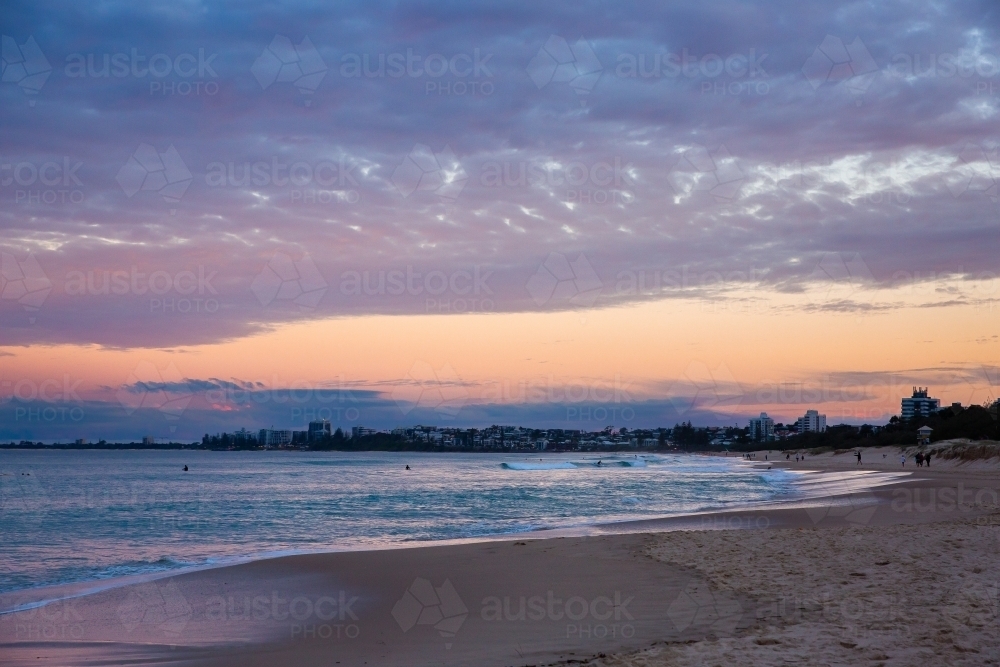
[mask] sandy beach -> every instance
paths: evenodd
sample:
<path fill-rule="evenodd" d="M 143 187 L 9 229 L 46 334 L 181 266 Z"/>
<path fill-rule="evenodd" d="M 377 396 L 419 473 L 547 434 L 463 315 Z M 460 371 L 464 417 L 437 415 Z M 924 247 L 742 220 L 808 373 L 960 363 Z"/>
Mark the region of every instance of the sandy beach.
<path fill-rule="evenodd" d="M 81 596 L 81 587 L 24 591 L 0 596 L 0 609 L 8 610 L 45 598 L 53 602 L 0 616 L 0 653 L 9 665 L 527 665 L 583 663 L 596 665 L 853 664 L 890 665 L 986 665 L 1000 662 L 1000 609 L 998 603 L 1000 552 L 1000 459 L 933 459 L 931 468 L 899 465 L 900 450 L 864 450 L 861 467 L 850 452 L 810 455 L 800 464 L 774 452 L 758 454 L 757 464 L 817 471 L 814 498 L 794 504 L 597 527 L 580 536 L 535 533 L 511 540 L 390 550 L 290 556 L 139 581 Z M 859 467 L 877 484 L 869 488 L 852 483 Z"/>

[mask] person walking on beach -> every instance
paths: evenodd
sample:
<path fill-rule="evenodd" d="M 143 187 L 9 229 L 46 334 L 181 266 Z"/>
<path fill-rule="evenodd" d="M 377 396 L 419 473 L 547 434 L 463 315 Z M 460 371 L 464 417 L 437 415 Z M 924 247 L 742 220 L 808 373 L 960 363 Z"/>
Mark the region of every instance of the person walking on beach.
<path fill-rule="evenodd" d="M 918 452 L 915 457 L 915 460 L 918 467 L 922 467 L 923 465 L 924 458 L 923 454 Z"/>
<path fill-rule="evenodd" d="M 856 453 L 857 461 L 857 465 L 861 465 L 862 458 L 860 450 L 859 449 Z"/>
<path fill-rule="evenodd" d="M 930 467 L 931 455 L 930 453 L 927 453 L 924 458 L 926 466 L 929 468 Z"/>
<path fill-rule="evenodd" d="M 904 467 L 905 467 L 905 461 L 906 459 L 905 455 L 901 455 L 901 466 Z"/>

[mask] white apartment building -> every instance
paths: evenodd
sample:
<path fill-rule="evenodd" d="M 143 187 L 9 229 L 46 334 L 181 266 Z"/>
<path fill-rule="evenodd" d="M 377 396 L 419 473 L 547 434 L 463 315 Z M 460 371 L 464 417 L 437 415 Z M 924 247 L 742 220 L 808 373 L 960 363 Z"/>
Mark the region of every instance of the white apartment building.
<path fill-rule="evenodd" d="M 796 423 L 796 430 L 798 433 L 813 432 L 825 432 L 827 428 L 827 419 L 825 414 L 819 414 L 817 410 L 807 410 L 806 414 L 798 419 Z"/>
<path fill-rule="evenodd" d="M 773 419 L 769 418 L 765 412 L 761 412 L 759 418 L 751 418 L 749 421 L 749 436 L 751 440 L 756 441 L 774 440 L 774 423 Z"/>
<path fill-rule="evenodd" d="M 292 430 L 283 430 L 261 429 L 259 432 L 258 443 L 265 447 L 278 447 L 291 444 L 292 440 Z"/>

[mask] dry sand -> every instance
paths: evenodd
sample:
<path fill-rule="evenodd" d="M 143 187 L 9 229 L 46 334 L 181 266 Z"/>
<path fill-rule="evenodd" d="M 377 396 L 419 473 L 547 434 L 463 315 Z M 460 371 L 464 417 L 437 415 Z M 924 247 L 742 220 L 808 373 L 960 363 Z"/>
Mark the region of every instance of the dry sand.
<path fill-rule="evenodd" d="M 806 450 L 790 450 L 786 451 L 764 450 L 757 452 L 756 463 L 774 463 L 786 464 L 789 468 L 830 470 L 843 469 L 857 469 L 887 471 L 913 471 L 959 470 L 964 473 L 975 472 L 1000 472 L 1000 442 L 992 441 L 971 442 L 963 439 L 936 442 L 925 446 L 861 448 L 862 461 L 859 467 L 854 452 L 859 450 L 849 449 L 817 453 Z M 917 467 L 914 457 L 918 453 L 933 453 L 930 468 Z M 804 461 L 795 462 L 795 457 L 801 454 L 807 455 Z M 906 457 L 905 465 L 901 464 L 901 455 Z"/>
<path fill-rule="evenodd" d="M 698 562 L 696 568 L 709 584 L 693 602 L 705 610 L 703 623 L 715 622 L 719 627 L 716 638 L 686 644 L 666 643 L 646 650 L 590 663 L 612 665 L 788 665 L 987 665 L 1000 663 L 1000 619 L 997 596 L 1000 512 L 977 518 L 917 525 L 760 531 L 677 532 L 661 536 L 649 552 L 666 564 Z M 730 599 L 752 597 L 755 606 L 740 611 L 755 618 L 753 625 L 740 633 L 725 627 L 719 609 L 735 608 Z"/>
<path fill-rule="evenodd" d="M 0 663 L 14 665 L 170 664 L 175 665 L 532 665 L 544 664 L 671 665 L 787 664 L 986 665 L 1000 662 L 1000 611 L 997 599 L 1000 559 L 999 460 L 916 468 L 900 483 L 784 506 L 600 527 L 591 536 L 517 540 L 380 551 L 293 556 L 183 574 L 120 587 L 0 617 Z M 840 471 L 855 463 L 849 453 L 806 458 L 808 469 Z M 0 610 L 26 603 L 39 591 L 0 595 Z M 872 456 L 875 468 L 881 453 L 866 449 L 862 459 Z M 837 490 L 836 478 L 821 488 Z"/>

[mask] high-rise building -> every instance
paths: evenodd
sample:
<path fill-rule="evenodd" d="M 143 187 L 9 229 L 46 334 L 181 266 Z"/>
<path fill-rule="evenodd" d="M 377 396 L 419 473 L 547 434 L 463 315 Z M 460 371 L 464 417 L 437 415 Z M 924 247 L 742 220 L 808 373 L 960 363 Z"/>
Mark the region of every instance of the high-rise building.
<path fill-rule="evenodd" d="M 751 418 L 749 421 L 749 436 L 752 441 L 760 441 L 773 440 L 774 436 L 774 423 L 773 419 L 769 418 L 765 412 L 761 412 L 759 418 Z"/>
<path fill-rule="evenodd" d="M 798 419 L 796 423 L 796 430 L 798 433 L 813 432 L 825 432 L 827 428 L 826 414 L 819 414 L 817 410 L 807 410 L 806 414 Z"/>
<path fill-rule="evenodd" d="M 928 396 L 928 387 L 913 387 L 913 392 L 911 397 L 902 399 L 901 404 L 901 416 L 903 420 L 911 419 L 917 416 L 927 417 L 940 409 L 940 400 Z"/>
<path fill-rule="evenodd" d="M 310 421 L 308 427 L 308 441 L 312 442 L 324 439 L 331 436 L 331 426 L 329 420 L 320 420 L 318 421 Z"/>

